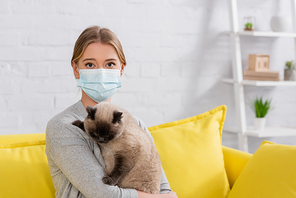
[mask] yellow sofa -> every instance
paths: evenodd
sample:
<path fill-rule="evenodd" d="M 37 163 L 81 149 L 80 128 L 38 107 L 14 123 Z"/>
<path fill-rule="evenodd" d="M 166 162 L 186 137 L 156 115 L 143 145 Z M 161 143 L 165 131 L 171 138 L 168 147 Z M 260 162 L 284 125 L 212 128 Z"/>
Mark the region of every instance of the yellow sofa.
<path fill-rule="evenodd" d="M 51 179 L 47 162 L 47 158 L 45 154 L 45 133 L 40 133 L 38 134 L 29 134 L 7 135 L 0 135 L 0 197 L 7 198 L 41 198 L 54 197 L 54 188 Z M 231 188 L 245 166 L 252 156 L 251 154 L 223 146 L 222 147 L 226 172 L 230 187 Z"/>

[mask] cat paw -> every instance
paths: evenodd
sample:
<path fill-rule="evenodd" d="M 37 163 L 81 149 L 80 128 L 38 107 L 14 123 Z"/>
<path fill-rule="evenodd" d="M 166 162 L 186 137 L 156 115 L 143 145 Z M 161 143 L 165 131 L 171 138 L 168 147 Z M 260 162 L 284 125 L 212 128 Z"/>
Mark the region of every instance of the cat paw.
<path fill-rule="evenodd" d="M 114 181 L 111 177 L 107 176 L 104 176 L 102 180 L 104 184 L 111 185 L 115 185 L 114 182 Z"/>

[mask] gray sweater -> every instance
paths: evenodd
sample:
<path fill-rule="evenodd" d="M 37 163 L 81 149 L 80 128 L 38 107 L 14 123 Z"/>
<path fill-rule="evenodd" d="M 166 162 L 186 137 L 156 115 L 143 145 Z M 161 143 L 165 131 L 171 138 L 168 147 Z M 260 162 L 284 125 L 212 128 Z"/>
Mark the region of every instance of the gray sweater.
<path fill-rule="evenodd" d="M 74 121 L 78 119 L 83 121 L 87 114 L 82 102 L 79 101 L 54 117 L 48 122 L 46 132 L 46 151 L 50 172 L 56 192 L 55 196 L 59 198 L 81 198 L 85 197 L 90 198 L 134 198 L 138 197 L 137 193 L 135 189 L 123 189 L 116 186 L 110 186 L 103 183 L 102 178 L 105 174 L 105 165 L 98 145 L 83 131 L 79 128 L 70 124 Z M 161 193 L 167 193 L 170 191 L 170 187 L 164 172 L 162 169 L 161 189 Z M 135 119 L 140 126 L 148 133 L 152 140 L 153 139 L 145 124 L 140 119 L 136 118 Z"/>

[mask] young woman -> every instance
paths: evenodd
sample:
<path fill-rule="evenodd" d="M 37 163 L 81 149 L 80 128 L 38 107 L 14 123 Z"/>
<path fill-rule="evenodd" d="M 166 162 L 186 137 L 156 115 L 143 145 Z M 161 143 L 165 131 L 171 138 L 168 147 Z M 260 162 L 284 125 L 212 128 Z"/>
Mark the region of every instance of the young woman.
<path fill-rule="evenodd" d="M 162 169 L 161 187 L 161 194 L 150 194 L 138 191 L 134 189 L 123 189 L 116 186 L 105 185 L 101 180 L 105 174 L 105 165 L 101 155 L 99 146 L 85 133 L 77 127 L 70 124 L 77 119 L 83 120 L 88 115 L 85 109 L 88 105 L 93 106 L 103 101 L 111 102 L 111 97 L 121 85 L 120 78 L 123 74 L 126 62 L 122 47 L 120 42 L 114 33 L 108 29 L 94 26 L 83 31 L 75 43 L 73 55 L 71 62 L 75 78 L 78 79 L 78 85 L 82 90 L 82 98 L 76 103 L 52 118 L 48 123 L 46 133 L 46 152 L 52 179 L 56 192 L 56 197 L 65 197 L 112 198 L 132 198 L 136 197 L 143 198 L 177 198 L 176 194 L 171 190 L 166 177 Z M 140 119 L 135 118 L 138 124 L 152 137 L 144 123 Z"/>

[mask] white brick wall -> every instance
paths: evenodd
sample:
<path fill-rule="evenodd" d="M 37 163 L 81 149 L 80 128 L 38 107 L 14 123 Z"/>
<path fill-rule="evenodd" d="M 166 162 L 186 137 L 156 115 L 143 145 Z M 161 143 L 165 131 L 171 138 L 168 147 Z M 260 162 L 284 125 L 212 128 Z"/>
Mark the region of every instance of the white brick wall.
<path fill-rule="evenodd" d="M 184 118 L 201 113 L 222 104 L 226 104 L 228 108 L 226 125 L 232 125 L 236 120 L 233 92 L 231 85 L 221 83 L 221 77 L 232 77 L 230 43 L 229 37 L 221 32 L 229 29 L 228 0 L 184 0 L 110 0 L 106 1 L 84 0 L 60 0 L 46 1 L 24 0 L 1 0 L 0 5 L 0 134 L 29 133 L 37 133 L 45 131 L 47 121 L 53 116 L 75 102 L 80 98 L 70 64 L 74 43 L 81 32 L 90 25 L 98 25 L 109 28 L 116 33 L 123 45 L 127 60 L 127 65 L 122 81 L 123 86 L 113 98 L 113 102 L 126 108 L 139 117 L 149 126 Z M 272 97 L 276 107 L 268 117 L 267 124 L 286 125 L 296 127 L 295 116 L 296 103 L 295 102 L 296 92 L 294 87 L 279 87 L 263 88 L 245 87 L 246 100 L 263 94 L 267 97 Z M 247 65 L 247 58 L 249 53 L 268 53 L 271 57 L 271 70 L 282 70 L 285 62 L 294 58 L 294 41 L 289 38 L 241 38 L 242 44 L 242 61 L 245 69 Z M 290 8 L 290 1 L 265 0 L 255 1 L 239 0 L 239 20 L 242 25 L 244 16 L 256 16 L 256 30 L 270 30 L 270 20 L 273 15 L 280 14 L 291 15 Z M 237 148 L 236 136 L 225 133 L 223 144 Z M 257 149 L 262 139 L 250 138 L 251 153 Z M 295 144 L 296 138 L 269 138 L 274 141 L 283 141 L 288 144 Z M 247 107 L 248 124 L 252 124 L 253 112 Z"/>

